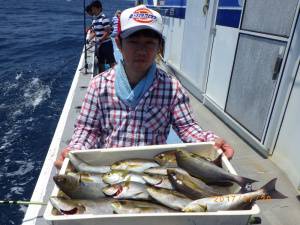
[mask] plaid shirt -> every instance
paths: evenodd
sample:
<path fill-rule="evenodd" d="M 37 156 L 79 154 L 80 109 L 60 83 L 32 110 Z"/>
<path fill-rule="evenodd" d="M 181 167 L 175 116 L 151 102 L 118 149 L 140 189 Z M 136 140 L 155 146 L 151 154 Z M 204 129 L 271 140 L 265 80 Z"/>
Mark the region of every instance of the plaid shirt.
<path fill-rule="evenodd" d="M 157 69 L 156 76 L 153 83 L 135 108 L 126 105 L 116 96 L 115 89 L 115 70 L 111 69 L 92 79 L 88 89 L 77 121 L 72 139 L 69 145 L 70 149 L 80 149 L 103 148 L 133 146 L 148 145 L 165 144 L 170 130 L 171 125 L 183 142 L 196 142 L 213 141 L 217 136 L 209 131 L 203 131 L 192 117 L 187 94 L 177 79 L 165 73 L 164 71 Z"/>

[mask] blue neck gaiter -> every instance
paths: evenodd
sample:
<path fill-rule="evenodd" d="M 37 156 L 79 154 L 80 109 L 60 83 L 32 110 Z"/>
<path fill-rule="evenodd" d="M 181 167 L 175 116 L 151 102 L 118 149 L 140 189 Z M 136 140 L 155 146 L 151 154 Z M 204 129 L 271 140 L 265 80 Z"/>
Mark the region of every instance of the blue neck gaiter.
<path fill-rule="evenodd" d="M 131 107 L 136 107 L 142 97 L 150 87 L 152 84 L 155 77 L 156 69 L 156 65 L 154 62 L 148 71 L 145 77 L 132 89 L 129 83 L 126 73 L 124 69 L 123 63 L 122 61 L 115 66 L 116 73 L 115 86 L 116 94 L 121 100 L 123 102 L 127 105 Z"/>

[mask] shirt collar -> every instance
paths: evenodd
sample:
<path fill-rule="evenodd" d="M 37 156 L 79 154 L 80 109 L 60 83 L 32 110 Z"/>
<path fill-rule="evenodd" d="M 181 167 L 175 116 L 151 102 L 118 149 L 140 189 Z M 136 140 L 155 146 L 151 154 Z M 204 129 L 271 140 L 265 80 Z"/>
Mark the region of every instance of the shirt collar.
<path fill-rule="evenodd" d="M 107 72 L 104 77 L 108 80 L 111 81 L 113 81 L 114 83 L 116 73 L 115 69 L 111 69 L 108 71 Z M 158 79 L 163 80 L 163 76 L 162 73 L 161 73 L 159 68 L 157 68 L 156 71 L 156 75 L 154 79 L 154 81 Z"/>

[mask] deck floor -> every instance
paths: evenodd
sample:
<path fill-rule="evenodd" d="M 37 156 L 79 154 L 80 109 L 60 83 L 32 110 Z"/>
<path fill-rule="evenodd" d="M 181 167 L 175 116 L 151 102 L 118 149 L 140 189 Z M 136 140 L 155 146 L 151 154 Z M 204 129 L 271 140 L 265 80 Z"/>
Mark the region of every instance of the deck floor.
<path fill-rule="evenodd" d="M 231 162 L 238 174 L 252 178 L 259 181 L 254 184 L 255 189 L 260 187 L 272 179 L 277 177 L 276 189 L 288 197 L 287 199 L 264 201 L 258 201 L 257 204 L 259 205 L 261 212 L 258 216 L 261 218 L 263 225 L 300 225 L 300 203 L 296 196 L 300 194 L 293 186 L 286 176 L 284 172 L 279 169 L 272 161 L 271 159 L 265 159 L 253 149 L 210 111 L 199 101 L 190 94 L 194 116 L 204 130 L 211 130 L 221 137 L 222 137 L 230 143 L 235 150 L 235 154 Z"/>

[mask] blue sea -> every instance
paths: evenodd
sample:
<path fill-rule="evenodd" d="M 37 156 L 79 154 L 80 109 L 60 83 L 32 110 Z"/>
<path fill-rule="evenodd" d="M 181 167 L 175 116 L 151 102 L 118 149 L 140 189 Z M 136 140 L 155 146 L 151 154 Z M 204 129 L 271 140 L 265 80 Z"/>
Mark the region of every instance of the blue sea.
<path fill-rule="evenodd" d="M 84 26 L 83 17 L 83 0 L 0 0 L 0 200 L 30 200 L 33 190 L 41 169 L 65 101 L 78 63 L 84 40 L 83 35 Z M 14 205 L 0 204 L 0 225 L 21 224 L 27 206 Z M 134 1 L 130 0 L 102 0 L 104 12 L 110 19 L 116 10 L 132 6 Z M 91 23 L 91 18 L 87 17 L 87 25 Z"/>

